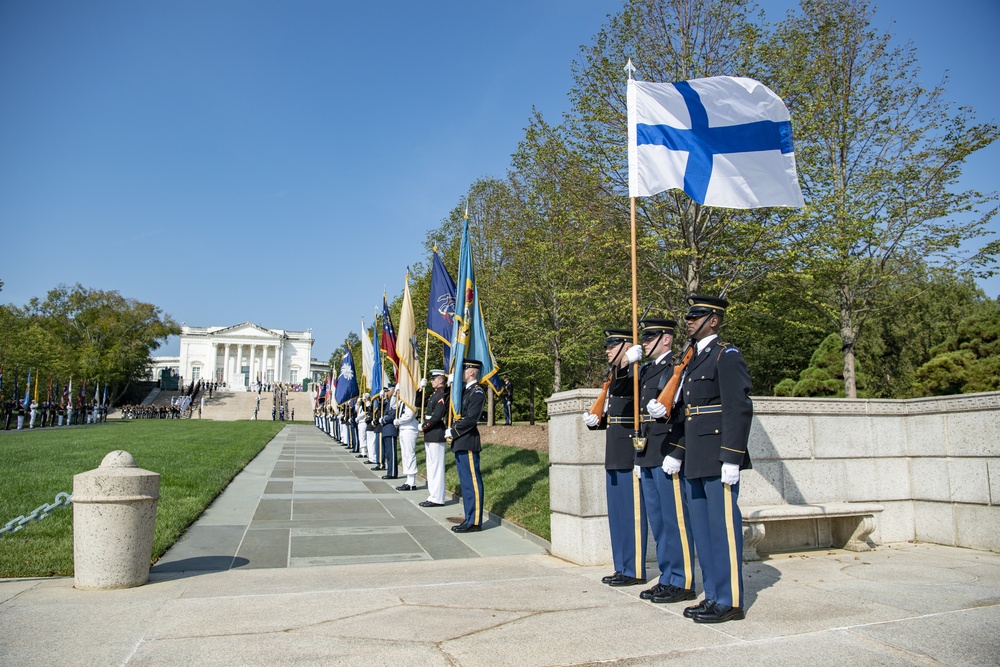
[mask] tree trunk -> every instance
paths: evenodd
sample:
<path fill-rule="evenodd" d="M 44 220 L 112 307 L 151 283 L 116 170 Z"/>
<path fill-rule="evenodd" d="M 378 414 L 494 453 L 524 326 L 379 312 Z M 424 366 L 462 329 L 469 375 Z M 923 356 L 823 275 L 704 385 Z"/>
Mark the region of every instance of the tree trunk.
<path fill-rule="evenodd" d="M 495 425 L 495 396 L 491 387 L 487 387 L 488 404 L 487 415 L 488 413 L 487 425 L 491 427 Z"/>
<path fill-rule="evenodd" d="M 855 351 L 856 335 L 854 329 L 850 310 L 844 308 L 841 315 L 841 329 L 840 333 L 842 341 L 843 361 L 843 370 L 846 398 L 857 399 Z"/>

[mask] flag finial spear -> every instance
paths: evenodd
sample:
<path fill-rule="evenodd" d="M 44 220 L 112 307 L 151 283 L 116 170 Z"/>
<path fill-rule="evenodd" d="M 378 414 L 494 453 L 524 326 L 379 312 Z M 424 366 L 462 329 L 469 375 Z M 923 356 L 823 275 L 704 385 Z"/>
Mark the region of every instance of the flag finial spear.
<path fill-rule="evenodd" d="M 469 218 L 469 204 L 467 199 L 466 203 L 464 215 L 464 219 L 468 220 Z"/>
<path fill-rule="evenodd" d="M 628 80 L 633 80 L 633 72 L 637 71 L 630 58 L 629 58 L 623 70 L 627 72 L 628 76 Z"/>

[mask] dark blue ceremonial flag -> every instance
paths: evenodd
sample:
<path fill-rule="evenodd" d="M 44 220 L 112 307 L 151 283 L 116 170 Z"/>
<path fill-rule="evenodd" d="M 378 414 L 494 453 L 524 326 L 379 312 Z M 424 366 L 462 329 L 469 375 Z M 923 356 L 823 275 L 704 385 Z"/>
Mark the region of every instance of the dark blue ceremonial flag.
<path fill-rule="evenodd" d="M 451 338 L 453 331 L 454 317 L 456 298 L 456 285 L 436 251 L 434 251 L 428 308 L 427 325 L 428 332 L 433 335 L 444 343 L 444 368 L 448 368 L 451 356 Z"/>
<path fill-rule="evenodd" d="M 338 404 L 344 404 L 352 398 L 356 398 L 359 394 L 358 384 L 354 366 L 353 357 L 349 348 L 345 348 L 336 387 L 335 398 Z"/>

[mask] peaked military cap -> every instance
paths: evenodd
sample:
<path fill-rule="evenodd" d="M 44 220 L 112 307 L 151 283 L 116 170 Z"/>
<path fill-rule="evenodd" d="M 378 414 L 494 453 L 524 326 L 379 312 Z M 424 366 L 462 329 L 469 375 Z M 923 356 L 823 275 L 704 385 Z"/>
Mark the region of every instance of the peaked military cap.
<path fill-rule="evenodd" d="M 432 378 L 442 376 L 446 376 L 447 374 L 446 370 L 440 369 L 433 369 L 429 372 Z"/>
<path fill-rule="evenodd" d="M 608 347 L 625 342 L 631 342 L 632 338 L 632 331 L 627 329 L 619 329 L 607 328 L 603 330 L 606 337 L 604 347 Z"/>
<path fill-rule="evenodd" d="M 699 295 L 690 295 L 687 300 L 689 305 L 689 310 L 685 319 L 695 319 L 712 314 L 717 314 L 722 315 L 730 304 L 725 298 Z"/>
<path fill-rule="evenodd" d="M 482 362 L 476 359 L 466 358 L 463 362 L 463 369 L 474 368 L 478 370 L 482 368 Z"/>
<path fill-rule="evenodd" d="M 651 318 L 647 319 L 641 320 L 639 324 L 641 329 L 640 335 L 640 339 L 650 339 L 663 334 L 674 335 L 677 321 L 667 319 Z"/>

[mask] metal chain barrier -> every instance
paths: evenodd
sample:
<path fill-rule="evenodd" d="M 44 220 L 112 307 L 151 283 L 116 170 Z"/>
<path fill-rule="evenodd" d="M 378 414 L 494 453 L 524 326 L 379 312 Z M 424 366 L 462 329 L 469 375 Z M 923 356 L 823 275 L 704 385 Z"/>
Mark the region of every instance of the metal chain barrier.
<path fill-rule="evenodd" d="M 48 516 L 56 509 L 63 506 L 68 507 L 71 503 L 71 494 L 64 492 L 60 492 L 55 497 L 53 503 L 49 504 L 43 504 L 26 516 L 21 516 L 11 520 L 0 529 L 0 536 L 13 533 L 18 531 L 26 524 L 32 521 L 40 521 Z"/>

